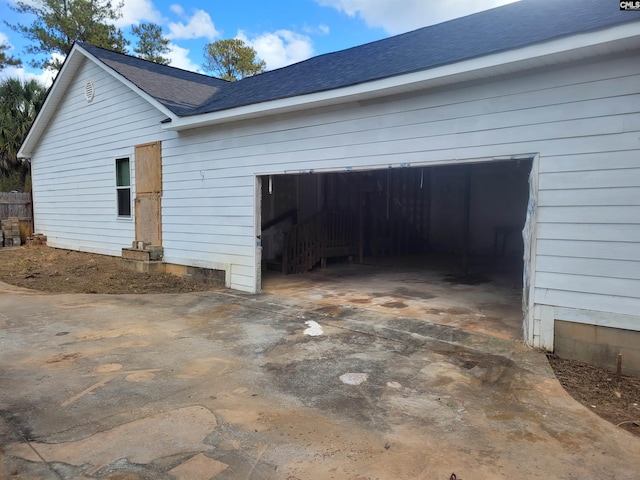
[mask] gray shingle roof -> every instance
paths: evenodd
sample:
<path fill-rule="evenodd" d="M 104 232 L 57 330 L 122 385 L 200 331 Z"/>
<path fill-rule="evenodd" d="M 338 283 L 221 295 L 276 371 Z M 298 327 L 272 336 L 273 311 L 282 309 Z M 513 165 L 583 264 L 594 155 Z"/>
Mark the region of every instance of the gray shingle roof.
<path fill-rule="evenodd" d="M 180 116 L 203 114 L 252 104 L 334 89 L 437 67 L 567 36 L 596 30 L 628 22 L 640 20 L 640 12 L 624 12 L 619 10 L 619 3 L 611 0 L 522 0 L 514 3 L 349 49 L 318 56 L 292 65 L 234 82 L 229 82 L 156 64 L 87 45 L 81 45 L 103 62 L 127 78 Z"/>
<path fill-rule="evenodd" d="M 163 65 L 107 50 L 84 43 L 79 43 L 82 47 L 105 64 L 130 81 L 179 116 L 190 114 L 199 106 L 205 103 L 222 88 L 230 82 L 224 80 L 172 67 Z"/>

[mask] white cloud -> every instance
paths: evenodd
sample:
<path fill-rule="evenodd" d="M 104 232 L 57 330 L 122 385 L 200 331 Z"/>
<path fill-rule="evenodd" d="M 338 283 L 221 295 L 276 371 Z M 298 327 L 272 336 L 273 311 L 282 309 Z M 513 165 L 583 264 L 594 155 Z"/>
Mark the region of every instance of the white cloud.
<path fill-rule="evenodd" d="M 51 86 L 58 72 L 50 69 L 42 70 L 39 74 L 27 73 L 25 78 L 34 78 L 47 87 L 47 88 Z"/>
<path fill-rule="evenodd" d="M 122 28 L 132 25 L 137 25 L 142 22 L 162 23 L 162 16 L 153 3 L 152 0 L 128 0 L 123 2 L 122 17 L 115 21 L 115 25 Z"/>
<path fill-rule="evenodd" d="M 313 55 L 313 49 L 311 40 L 308 36 L 300 34 L 287 30 L 279 30 L 277 31 L 264 33 L 256 37 L 249 39 L 243 31 L 239 31 L 236 38 L 240 39 L 255 49 L 259 58 L 265 61 L 269 70 L 278 68 L 307 59 Z"/>
<path fill-rule="evenodd" d="M 202 70 L 200 66 L 194 63 L 189 59 L 188 55 L 190 51 L 186 49 L 173 44 L 168 45 L 171 49 L 170 53 L 164 55 L 170 59 L 170 64 L 171 66 L 194 72 L 202 73 Z"/>
<path fill-rule="evenodd" d="M 181 5 L 177 4 L 173 4 L 170 6 L 170 10 L 176 14 L 176 15 L 183 16 L 185 13 L 184 9 Z"/>
<path fill-rule="evenodd" d="M 306 33 L 310 35 L 326 35 L 330 33 L 330 27 L 324 24 L 319 24 L 321 25 L 313 26 L 305 25 L 302 30 Z"/>
<path fill-rule="evenodd" d="M 37 73 L 30 72 L 23 66 L 16 67 L 14 66 L 6 66 L 0 73 L 0 78 L 18 78 L 24 80 L 36 79 L 47 88 L 51 86 L 57 74 L 57 71 L 48 69 L 46 70 L 41 70 Z M 62 61 L 65 57 L 57 53 L 53 53 L 52 58 Z"/>
<path fill-rule="evenodd" d="M 23 64 L 19 66 L 6 65 L 0 72 L 0 79 L 9 78 L 17 78 L 25 80 L 35 79 L 47 87 L 51 86 L 58 71 L 50 70 L 35 70 L 37 71 L 29 70 L 29 65 L 26 65 L 26 59 L 22 58 Z M 7 34 L 0 31 L 0 44 L 8 45 L 9 47 L 6 53 L 17 58 L 21 57 L 12 44 Z M 66 56 L 56 52 L 51 55 L 50 58 L 63 62 Z"/>
<path fill-rule="evenodd" d="M 219 36 L 220 34 L 216 29 L 212 20 L 209 14 L 203 10 L 199 9 L 194 12 L 193 17 L 186 19 L 188 20 L 186 24 L 182 22 L 170 22 L 168 26 L 169 30 L 168 38 L 173 39 L 188 39 L 205 38 L 212 40 Z"/>
<path fill-rule="evenodd" d="M 26 80 L 32 78 L 38 78 L 38 76 L 32 73 L 28 73 L 24 67 L 7 66 L 0 71 L 0 81 L 9 78 L 18 78 L 22 80 Z M 52 83 L 50 82 L 46 84 L 47 87 Z M 45 82 L 41 80 L 41 83 L 45 84 Z"/>
<path fill-rule="evenodd" d="M 334 8 L 352 17 L 361 17 L 369 27 L 381 27 L 389 34 L 397 34 L 477 12 L 516 1 L 517 0 L 396 0 L 392 2 L 388 0 L 316 0 L 317 4 Z"/>

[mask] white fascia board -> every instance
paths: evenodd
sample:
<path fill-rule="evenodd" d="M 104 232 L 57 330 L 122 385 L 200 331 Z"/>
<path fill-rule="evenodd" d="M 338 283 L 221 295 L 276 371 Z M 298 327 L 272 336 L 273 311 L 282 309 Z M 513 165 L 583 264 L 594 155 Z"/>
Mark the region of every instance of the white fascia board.
<path fill-rule="evenodd" d="M 93 62 L 110 75 L 127 86 L 172 120 L 175 121 L 178 117 L 156 100 L 127 79 L 110 68 L 76 43 L 72 49 L 58 74 L 44 103 L 17 155 L 19 158 L 30 159 L 34 148 L 47 125 L 54 114 L 57 106 L 72 80 L 82 61 L 83 56 Z"/>
<path fill-rule="evenodd" d="M 62 67 L 56 76 L 43 105 L 32 125 L 22 145 L 17 154 L 18 159 L 30 159 L 32 152 L 40 137 L 53 115 L 63 95 L 70 83 L 72 78 L 82 62 L 82 58 L 78 52 L 78 46 L 74 45 Z"/>
<path fill-rule="evenodd" d="M 431 86 L 491 76 L 492 71 L 499 72 L 499 68 L 508 65 L 519 71 L 531 68 L 529 62 L 534 59 L 542 60 L 548 56 L 550 66 L 559 63 L 551 61 L 553 57 L 560 60 L 570 52 L 580 50 L 583 58 L 598 54 L 595 50 L 589 54 L 589 48 L 607 44 L 611 51 L 628 49 L 631 39 L 640 46 L 640 22 L 634 22 L 597 31 L 574 35 L 529 46 L 411 73 L 336 89 L 270 101 L 204 114 L 175 118 L 161 126 L 164 130 L 177 131 L 289 112 L 384 96 L 427 88 Z"/>

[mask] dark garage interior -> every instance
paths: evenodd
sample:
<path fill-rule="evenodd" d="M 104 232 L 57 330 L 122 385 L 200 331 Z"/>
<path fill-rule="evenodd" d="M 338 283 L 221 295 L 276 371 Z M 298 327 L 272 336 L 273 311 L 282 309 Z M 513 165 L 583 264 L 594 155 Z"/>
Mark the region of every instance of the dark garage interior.
<path fill-rule="evenodd" d="M 338 173 L 317 173 L 262 176 L 262 292 L 304 298 L 333 317 L 346 308 L 366 308 L 374 314 L 381 313 L 467 329 L 505 339 L 522 339 L 522 276 L 524 247 L 522 236 L 529 198 L 529 176 L 533 160 L 526 159 L 425 167 L 413 167 Z"/>
<path fill-rule="evenodd" d="M 428 167 L 414 167 L 353 172 L 262 176 L 262 222 L 263 270 L 279 271 L 285 274 L 306 272 L 330 262 L 351 260 L 357 263 L 388 263 L 394 258 L 421 255 L 453 260 L 460 275 L 476 273 L 479 268 L 489 273 L 493 269 L 503 270 L 510 265 L 517 270 L 521 269 L 523 253 L 522 229 L 524 225 L 529 194 L 528 180 L 532 160 L 515 160 Z"/>

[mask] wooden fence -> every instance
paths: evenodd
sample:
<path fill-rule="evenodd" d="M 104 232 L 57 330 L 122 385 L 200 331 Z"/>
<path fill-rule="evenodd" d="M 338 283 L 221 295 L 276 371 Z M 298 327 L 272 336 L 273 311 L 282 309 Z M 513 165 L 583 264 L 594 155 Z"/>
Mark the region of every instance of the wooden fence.
<path fill-rule="evenodd" d="M 0 192 L 0 220 L 12 217 L 17 217 L 32 220 L 32 198 L 31 193 L 24 193 L 14 192 L 10 193 L 4 192 Z"/>
<path fill-rule="evenodd" d="M 0 219 L 3 224 L 3 228 L 1 237 L 4 241 L 0 241 L 0 246 L 17 246 L 25 243 L 27 238 L 31 237 L 33 233 L 32 202 L 32 198 L 31 193 L 24 193 L 14 192 L 10 193 L 4 192 L 0 192 Z M 18 226 L 20 236 L 18 241 L 13 228 L 10 229 L 6 222 L 9 222 L 8 218 L 18 218 L 15 224 L 11 224 L 11 227 Z"/>

